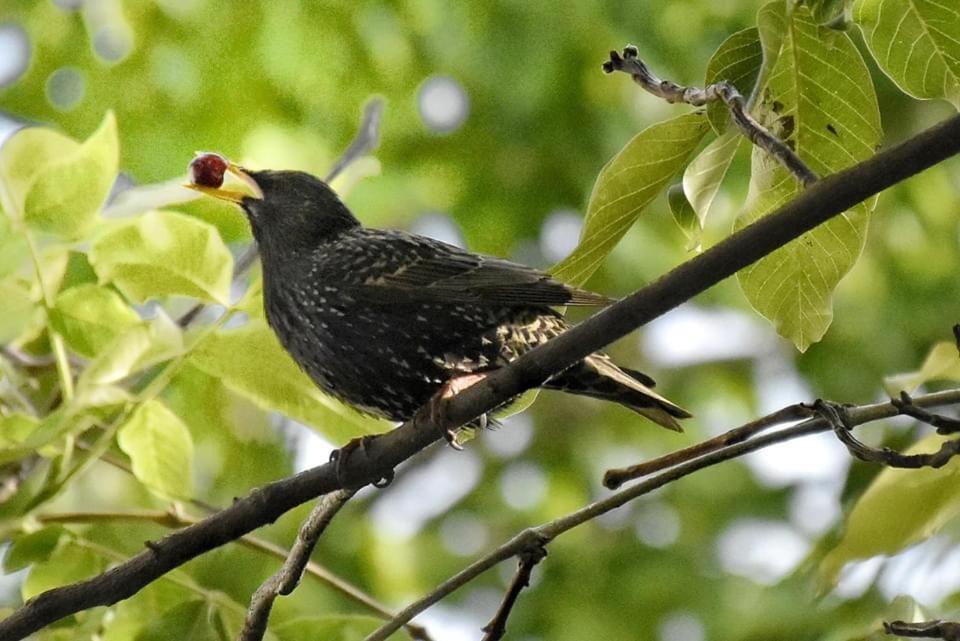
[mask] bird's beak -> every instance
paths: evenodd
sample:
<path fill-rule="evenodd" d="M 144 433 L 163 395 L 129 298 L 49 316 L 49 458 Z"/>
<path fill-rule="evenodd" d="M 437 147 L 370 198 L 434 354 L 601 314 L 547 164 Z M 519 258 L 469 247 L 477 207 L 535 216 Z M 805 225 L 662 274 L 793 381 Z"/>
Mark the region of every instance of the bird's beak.
<path fill-rule="evenodd" d="M 262 190 L 253 178 L 241 167 L 233 162 L 229 162 L 226 171 L 240 181 L 240 187 L 247 187 L 243 190 L 229 189 L 222 187 L 212 187 L 187 182 L 183 186 L 211 197 L 240 205 L 245 198 L 252 198 L 262 200 L 264 196 Z"/>

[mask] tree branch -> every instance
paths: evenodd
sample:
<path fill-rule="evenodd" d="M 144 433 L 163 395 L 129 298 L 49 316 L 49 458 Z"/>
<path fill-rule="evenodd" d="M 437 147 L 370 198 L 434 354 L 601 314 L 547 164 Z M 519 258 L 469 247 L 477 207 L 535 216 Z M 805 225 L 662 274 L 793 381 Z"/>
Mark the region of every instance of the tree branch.
<path fill-rule="evenodd" d="M 817 176 L 799 157 L 791 148 L 747 113 L 745 100 L 737 88 L 725 80 L 703 88 L 682 86 L 667 80 L 662 80 L 652 73 L 640 58 L 638 48 L 628 44 L 621 54 L 611 50 L 609 60 L 602 65 L 606 73 L 617 71 L 628 73 L 637 84 L 650 93 L 672 103 L 683 103 L 695 106 L 701 106 L 713 102 L 723 102 L 730 111 L 733 123 L 747 139 L 770 154 L 798 179 L 804 186 L 808 186 L 817 180 Z"/>
<path fill-rule="evenodd" d="M 831 427 L 838 439 L 854 457 L 866 462 L 880 463 L 887 466 L 897 468 L 916 469 L 924 467 L 940 468 L 960 452 L 960 439 L 945 441 L 937 452 L 909 455 L 902 454 L 889 448 L 878 449 L 869 447 L 854 437 L 852 433 L 852 426 L 846 408 L 826 401 L 817 401 L 814 405 L 815 410 Z M 890 403 L 902 413 L 901 404 L 894 399 Z"/>
<path fill-rule="evenodd" d="M 419 600 L 400 611 L 397 616 L 367 637 L 364 641 L 383 641 L 418 614 L 502 561 L 517 555 L 537 544 L 544 546 L 560 535 L 617 508 L 638 497 L 642 496 L 702 469 L 727 461 L 775 444 L 831 429 L 830 422 L 820 415 L 796 425 L 713 451 L 706 455 L 680 463 L 655 476 L 588 505 L 574 512 L 538 526 L 525 529 L 508 541 L 472 563 Z M 892 402 L 847 408 L 847 418 L 851 426 L 897 416 L 900 412 Z M 927 407 L 960 403 L 960 388 L 918 397 L 915 401 L 917 405 Z"/>
<path fill-rule="evenodd" d="M 301 577 L 319 538 L 337 513 L 354 494 L 356 490 L 338 490 L 322 497 L 302 525 L 290 553 L 278 571 L 261 584 L 252 597 L 243 628 L 239 636 L 239 641 L 261 641 L 266 631 L 271 609 L 277 596 L 290 594 L 300 582 Z"/>
<path fill-rule="evenodd" d="M 517 569 L 500 606 L 491 621 L 481 629 L 485 633 L 481 641 L 499 641 L 503 638 L 506 631 L 506 623 L 520 593 L 524 588 L 529 586 L 531 575 L 535 566 L 547 556 L 546 549 L 542 543 L 538 543 L 532 547 L 518 554 L 519 560 Z"/>
<path fill-rule="evenodd" d="M 411 420 L 354 451 L 341 468 L 343 484 L 338 481 L 337 466 L 329 463 L 261 487 L 224 510 L 161 540 L 156 546 L 94 578 L 40 593 L 0 622 L 0 641 L 19 639 L 65 616 L 99 605 L 109 605 L 130 596 L 165 573 L 202 554 L 269 523 L 297 505 L 342 487 L 359 487 L 384 477 L 397 465 L 439 439 L 446 429 L 466 423 L 522 392 L 542 384 L 546 379 L 688 300 L 843 211 L 902 180 L 936 164 L 960 151 L 960 116 L 955 116 L 853 167 L 818 181 L 782 208 L 744 228 L 645 287 L 488 376 L 449 400 L 445 413 L 448 425 L 433 425 L 428 411 L 422 410 Z"/>
<path fill-rule="evenodd" d="M 691 446 L 642 463 L 624 468 L 611 469 L 606 472 L 603 479 L 604 486 L 611 490 L 618 489 L 623 483 L 640 478 L 703 455 L 746 440 L 761 432 L 783 423 L 792 422 L 810 417 L 814 412 L 811 406 L 801 403 L 786 407 L 734 429 Z"/>
<path fill-rule="evenodd" d="M 895 621 L 882 623 L 887 634 L 905 637 L 922 638 L 937 638 L 946 641 L 960 641 L 960 623 L 947 621 L 936 620 L 925 622 L 913 622 Z"/>
<path fill-rule="evenodd" d="M 103 512 L 69 512 L 41 514 L 36 516 L 37 521 L 42 524 L 59 523 L 89 523 L 127 521 L 149 522 L 169 528 L 176 528 L 191 525 L 201 521 L 197 517 L 179 510 L 153 511 Z M 395 613 L 357 586 L 317 562 L 307 561 L 305 572 L 327 586 L 386 620 L 393 618 Z M 272 542 L 248 534 L 236 539 L 236 543 L 249 549 L 270 555 L 281 560 L 286 560 L 292 552 Z M 407 630 L 411 637 L 423 641 L 431 641 L 428 632 L 421 626 L 409 624 Z M 191 499 L 207 510 L 210 505 Z"/>

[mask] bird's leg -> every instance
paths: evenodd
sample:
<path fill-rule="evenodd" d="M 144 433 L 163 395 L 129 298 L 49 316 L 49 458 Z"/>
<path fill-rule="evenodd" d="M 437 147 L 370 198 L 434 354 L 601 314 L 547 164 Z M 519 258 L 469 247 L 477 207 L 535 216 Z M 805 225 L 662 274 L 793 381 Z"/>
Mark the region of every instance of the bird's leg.
<path fill-rule="evenodd" d="M 487 374 L 479 373 L 456 375 L 445 382 L 430 400 L 430 414 L 432 422 L 438 426 L 446 425 L 446 404 L 448 400 L 468 388 L 484 379 Z M 456 440 L 457 427 L 454 429 L 443 427 L 443 436 L 450 446 L 458 450 L 464 449 Z M 480 420 L 484 426 L 487 422 L 485 413 Z"/>
<path fill-rule="evenodd" d="M 338 481 L 341 487 L 346 487 L 346 470 L 345 466 L 346 462 L 352 453 L 358 449 L 365 451 L 369 443 L 379 435 L 365 435 L 350 440 L 340 448 L 333 451 L 330 455 L 330 461 L 335 463 L 335 473 Z M 378 480 L 372 483 L 375 487 L 382 488 L 388 486 L 393 479 L 393 470 Z"/>

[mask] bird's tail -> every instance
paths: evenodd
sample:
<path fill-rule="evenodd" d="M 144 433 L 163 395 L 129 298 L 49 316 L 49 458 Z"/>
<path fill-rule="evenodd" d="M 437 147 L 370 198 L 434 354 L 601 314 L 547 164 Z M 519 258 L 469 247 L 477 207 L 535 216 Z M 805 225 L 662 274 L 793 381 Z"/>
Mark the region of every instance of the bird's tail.
<path fill-rule="evenodd" d="M 690 418 L 690 413 L 653 391 L 646 383 L 652 383 L 652 379 L 643 374 L 643 383 L 614 364 L 606 355 L 594 354 L 544 384 L 544 388 L 553 389 L 619 403 L 631 409 L 663 427 L 679 432 L 683 430 L 677 419 Z"/>

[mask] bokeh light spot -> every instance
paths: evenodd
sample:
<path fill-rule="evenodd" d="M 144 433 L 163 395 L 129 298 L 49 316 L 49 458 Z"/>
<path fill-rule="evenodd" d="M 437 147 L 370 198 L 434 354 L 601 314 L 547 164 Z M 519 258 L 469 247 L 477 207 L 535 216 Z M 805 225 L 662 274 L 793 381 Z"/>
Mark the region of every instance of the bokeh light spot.
<path fill-rule="evenodd" d="M 465 89 L 454 79 L 444 76 L 434 76 L 429 78 L 421 85 L 418 97 L 418 106 L 421 117 L 428 128 L 437 133 L 449 133 L 456 130 L 464 123 L 469 111 L 469 100 Z"/>
<path fill-rule="evenodd" d="M 582 218 L 578 212 L 570 209 L 559 209 L 550 213 L 543 224 L 540 237 L 540 247 L 543 254 L 551 263 L 558 262 L 567 257 L 578 245 L 583 222 Z"/>
<path fill-rule="evenodd" d="M 97 30 L 93 37 L 93 46 L 96 54 L 106 61 L 113 63 L 121 61 L 129 54 L 133 47 L 132 39 L 129 33 L 124 29 L 113 26 L 106 26 Z"/>
<path fill-rule="evenodd" d="M 0 24 L 0 87 L 11 85 L 21 77 L 28 67 L 30 56 L 30 40 L 26 33 L 19 25 L 12 23 Z"/>
<path fill-rule="evenodd" d="M 85 93 L 85 80 L 79 69 L 72 67 L 62 67 L 52 73 L 47 80 L 46 87 L 46 95 L 51 104 L 58 110 L 67 111 L 74 109 L 81 101 Z"/>
<path fill-rule="evenodd" d="M 674 612 L 663 619 L 658 627 L 658 637 L 660 641 L 703 641 L 706 637 L 703 624 L 697 616 L 687 612 Z"/>
<path fill-rule="evenodd" d="M 521 510 L 533 508 L 541 502 L 546 494 L 548 482 L 545 474 L 538 465 L 528 462 L 519 462 L 511 465 L 504 470 L 500 479 L 500 489 L 504 502 L 516 509 Z"/>

